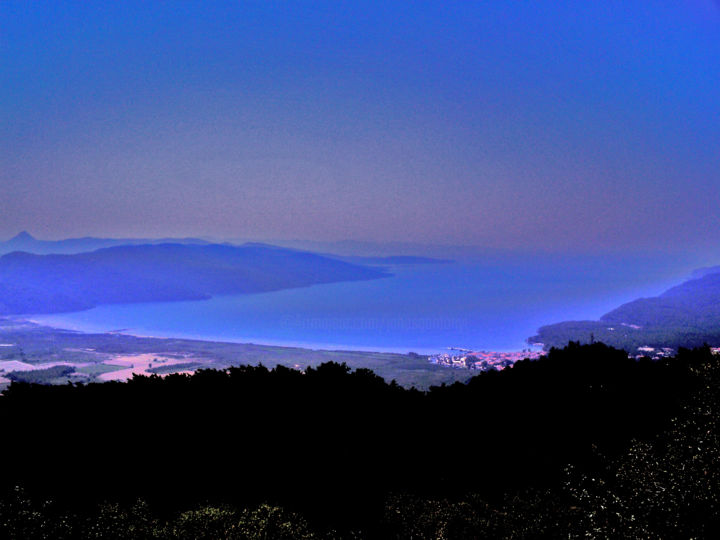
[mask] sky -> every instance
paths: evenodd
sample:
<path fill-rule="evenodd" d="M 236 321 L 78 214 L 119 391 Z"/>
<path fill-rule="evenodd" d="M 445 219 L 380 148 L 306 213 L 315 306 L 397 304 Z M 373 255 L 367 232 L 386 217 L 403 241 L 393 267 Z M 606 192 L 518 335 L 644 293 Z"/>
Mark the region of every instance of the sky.
<path fill-rule="evenodd" d="M 44 239 L 89 235 L 118 237 L 189 236 L 327 241 L 413 242 L 517 249 L 584 250 L 712 249 L 720 239 L 720 3 L 713 0 L 438 2 L 32 2 L 0 2 L 0 240 L 24 229 Z"/>

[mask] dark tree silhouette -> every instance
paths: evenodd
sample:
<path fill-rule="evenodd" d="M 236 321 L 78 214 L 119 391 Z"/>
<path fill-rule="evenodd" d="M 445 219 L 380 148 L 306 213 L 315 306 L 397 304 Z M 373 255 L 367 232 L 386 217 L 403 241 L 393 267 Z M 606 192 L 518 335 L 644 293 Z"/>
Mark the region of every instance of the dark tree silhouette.
<path fill-rule="evenodd" d="M 494 512 L 523 517 L 529 523 L 542 523 L 541 499 L 561 517 L 582 504 L 566 492 L 566 464 L 573 464 L 575 478 L 602 478 L 610 463 L 627 458 L 628 448 L 639 448 L 673 426 L 672 419 L 682 414 L 690 395 L 707 386 L 707 367 L 716 363 L 708 348 L 680 352 L 676 358 L 657 361 L 628 359 L 627 353 L 597 343 L 583 346 L 573 343 L 536 361 L 524 360 L 505 370 L 480 374 L 466 384 L 432 387 L 427 393 L 388 383 L 367 369 L 351 371 L 345 364 L 327 363 L 303 372 L 283 367 L 243 366 L 222 371 L 201 370 L 192 375 L 138 376 L 125 383 L 49 386 L 13 382 L 0 399 L 0 419 L 4 434 L 0 457 L 5 466 L 0 486 L 12 501 L 18 484 L 35 500 L 53 500 L 55 507 L 27 512 L 97 516 L 97 502 L 120 505 L 104 510 L 117 517 L 142 498 L 157 515 L 158 523 L 180 511 L 205 507 L 207 514 L 187 514 L 183 527 L 228 508 L 234 521 L 242 508 L 282 507 L 284 512 L 303 514 L 311 527 L 361 531 L 371 536 L 394 530 L 409 532 L 388 508 L 402 508 L 425 516 L 412 522 L 433 537 L 440 530 L 466 531 L 492 521 L 498 529 L 511 526 Z M 506 503 L 507 493 L 524 493 L 525 506 Z M 526 495 L 548 492 L 554 496 Z"/>

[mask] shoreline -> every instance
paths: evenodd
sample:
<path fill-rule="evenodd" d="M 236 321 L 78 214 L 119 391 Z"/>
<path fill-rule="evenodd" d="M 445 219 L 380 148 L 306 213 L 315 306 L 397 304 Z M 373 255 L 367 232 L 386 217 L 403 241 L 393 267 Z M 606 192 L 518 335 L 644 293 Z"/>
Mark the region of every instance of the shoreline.
<path fill-rule="evenodd" d="M 0 321 L 0 342 L 10 346 L 0 348 L 0 363 L 19 361 L 37 366 L 58 362 L 71 364 L 80 368 L 70 377 L 76 382 L 100 382 L 104 371 L 116 371 L 118 367 L 107 362 L 121 357 L 137 357 L 148 354 L 158 358 L 173 359 L 180 358 L 195 369 L 199 367 L 224 370 L 234 366 L 262 365 L 270 369 L 279 366 L 303 370 L 329 362 L 344 364 L 350 369 L 369 369 L 388 382 L 394 380 L 402 386 L 423 389 L 439 385 L 465 381 L 473 375 L 468 371 L 450 370 L 431 364 L 427 355 L 374 351 L 315 349 L 296 347 L 165 337 L 148 337 L 114 333 L 88 333 L 72 329 L 64 329 L 42 324 L 36 318 L 2 317 Z M 53 380 L 52 384 L 66 384 L 68 377 Z M 160 362 L 155 368 L 170 368 L 167 362 Z M 163 374 L 170 371 L 162 369 Z"/>
<path fill-rule="evenodd" d="M 290 349 L 301 349 L 311 351 L 343 352 L 382 353 L 406 355 L 410 353 L 414 353 L 426 356 L 437 354 L 439 350 L 432 349 L 411 349 L 402 347 L 374 347 L 312 342 L 306 342 L 243 338 L 232 338 L 194 334 L 156 334 L 146 333 L 128 328 L 112 330 L 97 330 L 85 328 L 77 325 L 70 325 L 64 326 L 45 322 L 40 320 L 13 316 L 13 320 L 20 322 L 28 322 L 44 328 L 60 331 L 66 331 L 89 335 L 107 334 L 150 339 L 191 341 L 216 344 L 249 345 Z"/>
<path fill-rule="evenodd" d="M 134 330 L 133 328 L 124 328 L 108 330 L 95 328 L 76 324 L 59 324 L 36 319 L 45 315 L 33 315 L 26 317 L 18 315 L 4 317 L 19 322 L 26 322 L 59 331 L 69 331 L 84 334 L 110 334 L 141 338 L 171 340 L 182 340 L 220 344 L 247 345 L 293 349 L 301 349 L 311 351 L 377 353 L 406 355 L 411 353 L 429 357 L 452 351 L 464 350 L 475 353 L 514 354 L 523 352 L 527 349 L 534 350 L 540 350 L 536 344 L 526 343 L 524 347 L 503 349 L 471 348 L 455 346 L 444 346 L 435 348 L 389 347 L 354 345 L 286 340 L 277 340 L 247 337 L 229 338 L 222 336 L 216 336 L 200 334 L 162 333 L 152 333 Z M 56 314 L 47 314 L 51 316 Z"/>

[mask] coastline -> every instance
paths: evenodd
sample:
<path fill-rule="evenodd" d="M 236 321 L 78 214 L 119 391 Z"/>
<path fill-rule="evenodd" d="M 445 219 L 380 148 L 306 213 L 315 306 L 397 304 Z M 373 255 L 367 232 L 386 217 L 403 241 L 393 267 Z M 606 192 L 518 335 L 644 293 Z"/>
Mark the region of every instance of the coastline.
<path fill-rule="evenodd" d="M 107 329 L 102 329 L 76 324 L 51 324 L 38 318 L 18 316 L 9 316 L 6 318 L 26 322 L 56 330 L 78 332 L 84 334 L 117 334 L 139 338 L 194 341 L 225 344 L 253 345 L 282 348 L 303 349 L 313 351 L 327 351 L 360 352 L 364 353 L 417 354 L 430 357 L 453 351 L 463 351 L 474 354 L 518 355 L 526 351 L 534 353 L 542 351 L 545 346 L 541 343 L 535 343 L 528 341 L 523 348 L 494 348 L 490 349 L 480 348 L 474 349 L 455 346 L 448 346 L 433 348 L 428 348 L 368 346 L 348 344 L 297 341 L 247 337 L 229 338 L 225 336 L 215 336 L 203 334 L 191 334 L 178 332 L 158 333 L 151 333 L 131 328 Z"/>
<path fill-rule="evenodd" d="M 411 265 L 394 270 L 394 278 L 332 283 L 256 294 L 218 295 L 203 301 L 169 302 L 148 302 L 102 305 L 88 310 L 50 314 L 24 314 L 25 318 L 46 326 L 88 333 L 120 332 L 138 337 L 179 339 L 298 348 L 314 350 L 378 352 L 405 354 L 409 352 L 428 355 L 441 354 L 450 347 L 501 353 L 521 352 L 534 344 L 529 342 L 543 326 L 558 320 L 581 320 L 597 318 L 623 301 L 636 297 L 609 277 L 600 288 L 609 293 L 598 299 L 598 290 L 573 289 L 574 296 L 561 295 L 548 275 L 556 267 L 527 270 L 513 277 L 513 292 L 509 297 L 505 288 L 508 268 L 480 263 L 456 263 L 444 265 Z M 585 267 L 573 268 L 571 274 L 578 284 L 590 277 Z"/>
<path fill-rule="evenodd" d="M 31 365 L 38 371 L 57 364 L 75 366 L 75 372 L 61 379 L 53 379 L 49 384 L 65 384 L 69 382 L 102 382 L 101 374 L 116 369 L 115 361 L 132 356 L 151 355 L 160 359 L 183 358 L 184 362 L 177 364 L 178 372 L 190 372 L 184 364 L 193 364 L 195 369 L 227 369 L 233 366 L 262 365 L 268 368 L 279 366 L 302 370 L 329 362 L 344 364 L 350 369 L 368 368 L 389 382 L 393 380 L 403 386 L 424 389 L 445 383 L 464 382 L 474 374 L 467 370 L 451 370 L 430 363 L 427 355 L 374 351 L 315 349 L 295 347 L 169 337 L 147 337 L 121 333 L 86 333 L 78 330 L 57 328 L 32 322 L 29 317 L 0 318 L 0 341 L 9 345 L 0 351 L 0 363 L 19 361 Z M 167 374 L 170 363 L 166 361 L 152 367 L 163 367 L 161 372 Z"/>
<path fill-rule="evenodd" d="M 6 316 L 8 320 L 31 323 L 42 327 L 60 331 L 76 332 L 82 334 L 114 334 L 138 338 L 192 341 L 208 343 L 246 345 L 294 349 L 301 349 L 311 351 L 378 353 L 398 354 L 403 355 L 413 353 L 425 356 L 436 354 L 453 347 L 436 348 L 431 349 L 404 347 L 365 346 L 360 345 L 282 340 L 246 337 L 230 338 L 223 336 L 215 336 L 203 334 L 194 334 L 170 332 L 166 333 L 151 333 L 131 328 L 125 328 L 108 330 L 75 324 L 53 324 L 33 317 L 13 316 Z M 513 351 L 497 351 L 500 352 L 517 352 Z"/>

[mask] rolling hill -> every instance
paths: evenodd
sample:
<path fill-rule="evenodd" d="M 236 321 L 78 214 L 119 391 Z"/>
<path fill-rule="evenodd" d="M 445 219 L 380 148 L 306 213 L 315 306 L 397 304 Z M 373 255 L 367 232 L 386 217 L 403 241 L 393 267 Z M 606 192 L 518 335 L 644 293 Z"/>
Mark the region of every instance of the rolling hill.
<path fill-rule="evenodd" d="M 10 253 L 16 251 L 38 254 L 73 254 L 91 251 L 104 248 L 128 245 L 161 244 L 167 243 L 207 245 L 212 242 L 197 238 L 158 239 L 106 238 L 86 237 L 57 240 L 39 240 L 25 230 L 10 239 L 0 243 L 0 254 Z"/>
<path fill-rule="evenodd" d="M 0 257 L 0 314 L 52 313 L 87 309 L 103 304 L 206 299 L 213 295 L 263 292 L 330 282 L 375 279 L 391 275 L 381 270 L 336 260 L 310 253 L 268 246 L 248 246 L 173 244 L 110 247 L 86 253 L 67 255 L 60 254 L 40 255 L 16 251 Z"/>
<path fill-rule="evenodd" d="M 528 340 L 532 343 L 541 343 L 548 347 L 561 347 L 572 341 L 588 342 L 594 339 L 632 352 L 641 346 L 678 348 L 701 346 L 706 343 L 713 346 L 720 346 L 720 266 L 696 271 L 691 279 L 669 289 L 657 297 L 641 298 L 622 305 L 602 316 L 599 321 L 568 321 L 541 327 L 536 335 Z"/>

